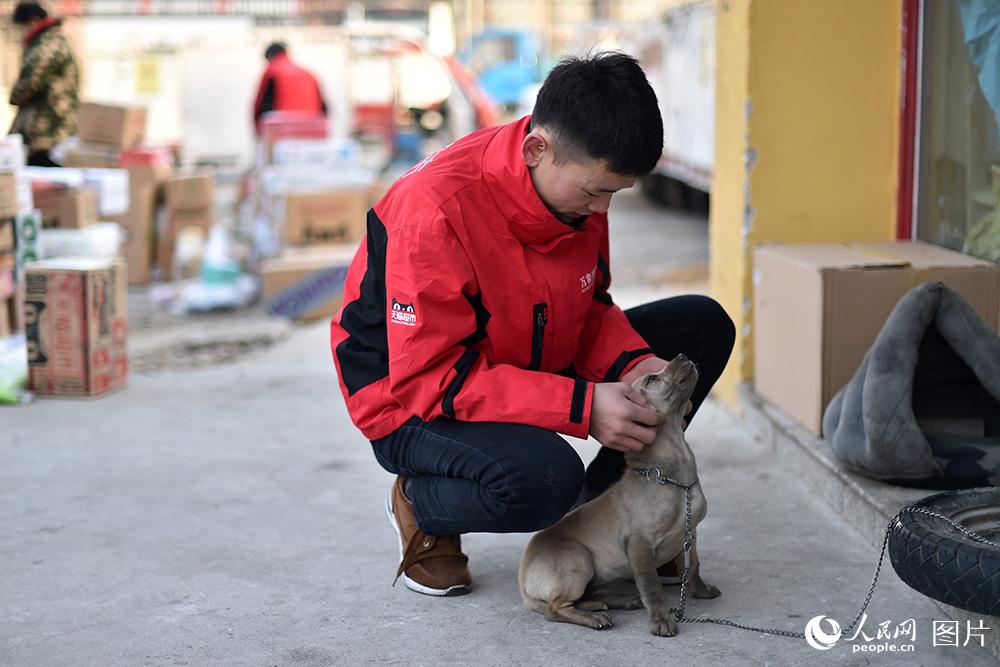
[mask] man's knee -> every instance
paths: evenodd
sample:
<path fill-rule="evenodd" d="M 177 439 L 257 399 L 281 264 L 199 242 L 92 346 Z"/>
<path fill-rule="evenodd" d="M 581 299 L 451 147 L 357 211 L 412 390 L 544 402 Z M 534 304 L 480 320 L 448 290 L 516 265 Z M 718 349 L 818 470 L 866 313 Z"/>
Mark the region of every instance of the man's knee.
<path fill-rule="evenodd" d="M 732 319 L 721 305 L 711 297 L 705 296 L 699 296 L 699 304 L 704 330 L 710 335 L 714 335 L 718 345 L 722 346 L 731 351 L 735 342 L 736 330 Z"/>
<path fill-rule="evenodd" d="M 577 498 L 584 482 L 585 474 L 582 462 L 577 454 L 566 442 L 559 438 L 561 444 L 532 451 L 530 459 L 520 470 L 509 471 L 502 485 L 490 488 L 490 494 L 499 519 L 509 532 L 533 532 L 553 524 L 568 512 Z"/>

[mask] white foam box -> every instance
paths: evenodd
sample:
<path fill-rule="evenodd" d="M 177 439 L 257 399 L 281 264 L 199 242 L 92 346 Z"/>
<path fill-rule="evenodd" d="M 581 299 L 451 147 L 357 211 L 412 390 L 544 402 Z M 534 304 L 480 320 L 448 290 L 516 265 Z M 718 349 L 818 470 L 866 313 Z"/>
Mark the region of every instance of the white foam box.
<path fill-rule="evenodd" d="M 62 183 L 70 187 L 79 188 L 87 184 L 97 190 L 99 216 L 109 216 L 122 215 L 129 210 L 129 176 L 127 170 L 122 169 L 27 167 L 22 172 L 29 180 Z"/>
<path fill-rule="evenodd" d="M 0 172 L 16 171 L 22 168 L 26 163 L 25 151 L 22 138 L 20 134 L 11 134 L 4 136 L 0 136 Z"/>

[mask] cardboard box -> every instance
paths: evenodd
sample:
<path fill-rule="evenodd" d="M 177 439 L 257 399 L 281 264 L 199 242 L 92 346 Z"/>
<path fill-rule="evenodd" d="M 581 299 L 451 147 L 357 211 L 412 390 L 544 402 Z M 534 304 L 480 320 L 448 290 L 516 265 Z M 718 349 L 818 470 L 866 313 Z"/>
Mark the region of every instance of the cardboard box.
<path fill-rule="evenodd" d="M 17 175 L 12 172 L 2 172 L 0 175 L 0 218 L 4 218 L 13 217 L 18 211 Z"/>
<path fill-rule="evenodd" d="M 118 168 L 119 149 L 113 145 L 88 143 L 81 141 L 69 147 L 65 150 L 61 164 L 69 168 Z"/>
<path fill-rule="evenodd" d="M 358 248 L 356 243 L 339 245 L 297 249 L 286 249 L 280 257 L 263 261 L 261 268 L 264 297 L 269 314 L 284 316 L 293 320 L 308 321 L 333 316 L 339 308 L 343 300 L 343 293 L 347 270 Z"/>
<path fill-rule="evenodd" d="M 124 249 L 127 265 L 129 284 L 142 284 L 150 281 L 150 267 L 154 253 L 155 234 L 154 221 L 155 210 L 154 183 L 140 183 L 137 192 L 134 188 L 130 195 L 131 206 L 129 212 L 115 220 L 126 232 L 127 238 Z"/>
<path fill-rule="evenodd" d="M 819 435 L 823 413 L 830 400 L 852 377 L 898 300 L 914 287 L 926 281 L 940 281 L 960 293 L 991 327 L 996 327 L 1000 297 L 1000 266 L 928 244 L 908 241 L 902 242 L 809 245 L 781 244 L 758 246 L 754 251 L 754 329 L 755 384 L 757 392 Z"/>
<path fill-rule="evenodd" d="M 166 196 L 166 185 L 171 178 L 172 170 L 169 164 L 134 160 L 133 156 L 138 152 L 122 153 L 122 159 L 128 162 L 126 167 L 129 178 L 129 210 L 122 215 L 111 216 L 107 219 L 118 223 L 127 231 L 128 237 L 125 248 L 130 284 L 148 283 L 152 276 L 151 267 L 157 256 L 158 240 L 158 232 L 155 220 L 159 209 L 164 204 Z M 172 230 L 165 227 L 161 234 L 171 234 Z"/>
<path fill-rule="evenodd" d="M 367 188 L 352 188 L 315 193 L 289 194 L 284 198 L 284 227 L 282 236 L 285 243 L 292 245 L 333 244 L 356 241 L 364 235 L 366 228 L 366 213 L 369 194 Z"/>
<path fill-rule="evenodd" d="M 26 269 L 26 331 L 29 361 L 29 389 L 42 393 L 70 396 L 96 396 L 123 385 L 127 378 L 127 303 L 126 269 L 122 259 L 63 258 L 32 263 Z"/>
<path fill-rule="evenodd" d="M 97 221 L 98 215 L 97 195 L 96 191 L 88 187 L 81 188 L 50 188 L 35 190 L 34 194 L 35 204 L 41 214 L 43 227 L 52 228 L 75 229 L 84 227 Z"/>
<path fill-rule="evenodd" d="M 23 285 L 17 284 L 15 288 L 14 294 L 4 298 L 0 298 L 0 340 L 14 334 L 24 331 L 23 311 L 24 297 L 24 290 Z"/>
<path fill-rule="evenodd" d="M 157 165 L 153 166 L 137 165 L 125 167 L 129 176 L 130 192 L 135 192 L 137 188 L 147 184 L 153 186 L 155 199 L 157 204 L 164 203 L 166 199 L 166 184 L 172 179 L 172 168 L 168 165 Z"/>
<path fill-rule="evenodd" d="M 98 201 L 98 213 L 101 217 L 126 214 L 129 210 L 130 182 L 130 176 L 128 171 L 124 169 L 95 169 L 91 168 L 84 170 L 84 183 L 96 190 Z"/>
<path fill-rule="evenodd" d="M 14 252 L 15 246 L 15 218 L 0 218 L 0 253 Z"/>
<path fill-rule="evenodd" d="M 156 277 L 162 280 L 174 280 L 183 277 L 178 271 L 179 263 L 175 256 L 179 237 L 186 235 L 191 241 L 190 227 L 197 231 L 193 236 L 201 239 L 200 245 L 204 245 L 214 220 L 208 211 L 196 211 L 182 212 L 182 217 L 171 219 L 164 208 L 164 216 L 156 221 L 156 250 L 155 254 L 157 270 Z"/>
<path fill-rule="evenodd" d="M 215 222 L 214 210 L 210 209 L 192 209 L 176 210 L 170 211 L 169 218 L 172 231 L 175 235 L 182 229 L 186 227 L 197 227 L 207 232 Z"/>
<path fill-rule="evenodd" d="M 78 137 L 84 142 L 109 145 L 118 148 L 129 148 L 143 143 L 146 126 L 146 109 L 142 107 L 128 107 L 85 102 L 80 104 L 78 116 Z"/>
<path fill-rule="evenodd" d="M 195 210 L 203 211 L 214 207 L 214 180 L 211 175 L 202 174 L 187 176 L 176 176 L 170 179 L 167 185 L 167 205 L 172 214 L 176 211 Z"/>
<path fill-rule="evenodd" d="M 14 301 L 11 297 L 7 299 L 0 299 L 0 341 L 12 335 L 15 331 L 13 320 L 13 314 L 12 310 Z"/>
<path fill-rule="evenodd" d="M 123 169 L 108 169 L 52 167 L 26 167 L 22 172 L 31 182 L 36 194 L 39 190 L 61 186 L 67 188 L 76 188 L 91 187 L 97 193 L 98 215 L 119 215 L 125 213 L 128 209 L 129 183 L 129 172 Z"/>
<path fill-rule="evenodd" d="M 15 292 L 15 273 L 13 267 L 8 269 L 0 268 L 0 299 L 6 299 L 13 296 Z"/>

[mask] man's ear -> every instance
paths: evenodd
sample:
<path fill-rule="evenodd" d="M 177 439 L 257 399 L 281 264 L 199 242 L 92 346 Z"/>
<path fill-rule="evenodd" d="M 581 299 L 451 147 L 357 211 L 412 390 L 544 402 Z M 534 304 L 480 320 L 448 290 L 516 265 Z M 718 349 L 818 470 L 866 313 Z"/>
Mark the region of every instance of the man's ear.
<path fill-rule="evenodd" d="M 526 165 L 530 168 L 537 167 L 540 163 L 543 155 L 547 150 L 551 150 L 551 145 L 545 132 L 540 128 L 535 128 L 523 139 L 521 149 L 522 157 Z"/>

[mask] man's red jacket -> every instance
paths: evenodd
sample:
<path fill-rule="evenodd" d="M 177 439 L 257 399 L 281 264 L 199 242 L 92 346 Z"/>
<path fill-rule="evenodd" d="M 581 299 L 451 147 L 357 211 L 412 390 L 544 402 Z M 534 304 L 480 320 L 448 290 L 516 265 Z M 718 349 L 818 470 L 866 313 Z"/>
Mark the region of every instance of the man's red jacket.
<path fill-rule="evenodd" d="M 477 131 L 415 165 L 367 214 L 367 233 L 348 271 L 343 305 L 331 322 L 331 345 L 341 387 L 352 419 L 370 441 L 387 436 L 414 414 L 426 421 L 442 416 L 464 421 L 516 422 L 586 438 L 589 431 L 594 382 L 613 381 L 652 352 L 609 296 L 607 215 L 594 213 L 576 228 L 558 220 L 546 208 L 535 191 L 519 148 L 531 122 L 529 116 L 515 123 Z"/>
<path fill-rule="evenodd" d="M 309 71 L 293 63 L 285 52 L 271 58 L 259 84 L 254 106 L 254 121 L 259 134 L 261 116 L 270 111 L 289 111 L 312 112 L 318 114 L 327 114 L 327 107 L 316 79 Z"/>

